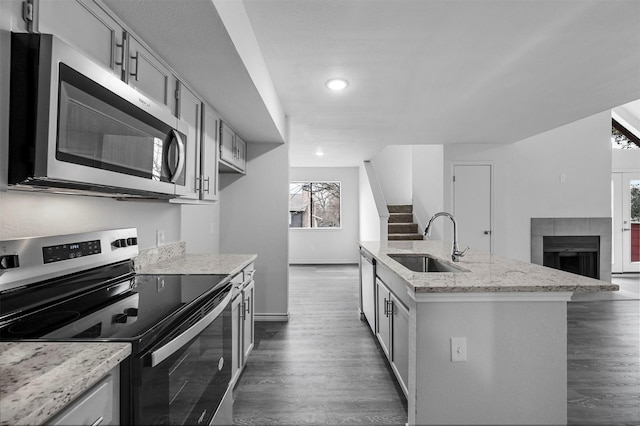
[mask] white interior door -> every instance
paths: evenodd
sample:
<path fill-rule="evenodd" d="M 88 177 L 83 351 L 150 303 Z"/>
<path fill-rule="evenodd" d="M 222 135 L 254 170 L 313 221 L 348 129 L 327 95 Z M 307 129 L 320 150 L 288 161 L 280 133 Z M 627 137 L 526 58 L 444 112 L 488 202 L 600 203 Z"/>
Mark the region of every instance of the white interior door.
<path fill-rule="evenodd" d="M 615 212 L 616 203 L 614 201 L 614 225 L 618 223 L 618 229 L 614 229 L 614 244 L 620 244 L 622 248 L 617 251 L 621 254 L 622 268 L 622 272 L 640 272 L 640 173 L 619 173 L 620 178 L 614 180 L 614 186 L 617 180 L 620 184 L 620 191 L 614 190 L 614 199 L 616 193 L 619 194 L 620 203 L 617 204 L 620 208 L 620 212 Z M 621 219 L 621 228 L 619 224 Z M 616 243 L 616 234 L 618 237 Z"/>
<path fill-rule="evenodd" d="M 458 238 L 461 250 L 468 246 L 473 249 L 492 253 L 492 166 L 488 164 L 471 165 L 463 164 L 455 164 L 453 172 L 454 177 L 453 188 L 453 212 L 458 224 Z"/>

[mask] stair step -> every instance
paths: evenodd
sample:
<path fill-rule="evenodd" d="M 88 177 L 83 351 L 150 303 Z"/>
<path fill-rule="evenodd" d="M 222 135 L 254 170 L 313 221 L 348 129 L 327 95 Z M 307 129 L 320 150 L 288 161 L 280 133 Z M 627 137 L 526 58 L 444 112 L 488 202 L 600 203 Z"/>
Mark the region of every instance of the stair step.
<path fill-rule="evenodd" d="M 412 214 L 412 205 L 387 205 L 388 209 L 390 213 L 405 213 Z"/>
<path fill-rule="evenodd" d="M 388 223 L 413 223 L 413 214 L 409 213 L 390 213 L 389 220 L 388 218 Z"/>
<path fill-rule="evenodd" d="M 423 240 L 423 235 L 421 234 L 388 234 L 388 240 Z"/>
<path fill-rule="evenodd" d="M 418 233 L 418 225 L 414 223 L 388 223 L 388 234 L 401 234 Z"/>

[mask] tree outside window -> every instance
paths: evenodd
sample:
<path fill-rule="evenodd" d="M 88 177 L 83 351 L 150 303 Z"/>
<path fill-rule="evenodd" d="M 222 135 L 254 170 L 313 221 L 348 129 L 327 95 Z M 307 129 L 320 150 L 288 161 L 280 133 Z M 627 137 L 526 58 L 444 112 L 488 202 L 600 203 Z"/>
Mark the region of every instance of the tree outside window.
<path fill-rule="evenodd" d="M 289 213 L 289 228 L 340 228 L 340 199 L 341 195 L 339 182 L 290 182 L 290 188 Z"/>

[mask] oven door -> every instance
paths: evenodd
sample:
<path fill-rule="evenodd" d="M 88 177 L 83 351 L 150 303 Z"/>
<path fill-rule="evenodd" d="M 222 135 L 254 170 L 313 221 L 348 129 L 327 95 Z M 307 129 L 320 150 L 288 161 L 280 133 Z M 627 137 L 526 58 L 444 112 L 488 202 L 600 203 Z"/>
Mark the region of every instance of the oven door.
<path fill-rule="evenodd" d="M 133 387 L 134 423 L 140 425 L 208 425 L 219 410 L 231 381 L 231 296 L 230 286 L 216 296 L 217 301 L 211 310 L 211 301 L 206 303 L 184 321 L 169 336 L 141 355 L 136 364 L 141 368 L 140 374 Z"/>

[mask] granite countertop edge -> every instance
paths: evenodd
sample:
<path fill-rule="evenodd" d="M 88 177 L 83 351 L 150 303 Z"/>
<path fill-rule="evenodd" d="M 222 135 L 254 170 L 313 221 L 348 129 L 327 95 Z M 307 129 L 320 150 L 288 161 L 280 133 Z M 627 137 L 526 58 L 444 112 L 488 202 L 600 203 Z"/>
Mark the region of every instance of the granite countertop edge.
<path fill-rule="evenodd" d="M 416 293 L 449 294 L 472 293 L 533 293 L 618 291 L 620 286 L 611 283 L 517 260 L 502 257 L 479 251 L 471 250 L 458 262 L 454 263 L 450 260 L 451 243 L 440 241 L 417 240 L 413 241 L 358 241 L 359 246 L 372 257 L 406 281 L 408 289 Z M 446 264 L 463 268 L 467 272 L 435 272 L 423 273 L 411 271 L 392 259 L 388 254 L 413 255 L 427 255 L 435 258 Z"/>
<path fill-rule="evenodd" d="M 100 342 L 95 343 L 79 342 L 0 342 L 0 425 L 26 425 L 43 424 L 86 391 L 132 353 L 130 343 Z"/>

